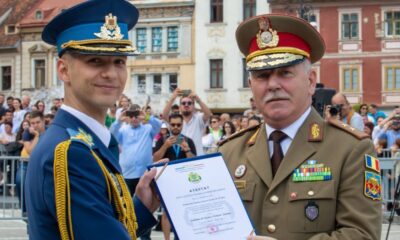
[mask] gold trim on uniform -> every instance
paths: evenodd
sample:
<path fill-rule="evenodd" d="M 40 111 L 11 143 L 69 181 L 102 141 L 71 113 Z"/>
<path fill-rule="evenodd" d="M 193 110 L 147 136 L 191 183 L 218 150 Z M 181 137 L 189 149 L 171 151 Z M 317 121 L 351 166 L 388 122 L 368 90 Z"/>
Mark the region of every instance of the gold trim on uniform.
<path fill-rule="evenodd" d="M 55 198 L 56 212 L 60 235 L 62 240 L 74 240 L 74 235 L 72 227 L 71 205 L 70 186 L 69 183 L 67 153 L 72 140 L 67 140 L 57 145 L 54 154 L 54 161 L 53 170 L 54 178 Z M 90 149 L 91 153 L 96 160 L 104 175 L 108 194 L 108 200 L 113 203 L 119 220 L 127 230 L 131 238 L 131 239 L 137 240 L 136 231 L 138 225 L 131 196 L 122 175 L 118 173 L 111 173 L 105 166 L 103 162 L 94 151 Z"/>
<path fill-rule="evenodd" d="M 291 62 L 302 59 L 305 57 L 301 55 L 296 55 L 288 53 L 282 53 L 280 54 L 264 55 L 256 57 L 255 56 L 252 60 L 247 63 L 247 68 L 250 69 L 262 67 L 267 66 L 274 66 Z M 276 59 L 268 62 L 263 61 L 268 59 Z M 282 59 L 277 59 L 276 58 L 280 58 Z"/>
<path fill-rule="evenodd" d="M 310 54 L 300 49 L 292 47 L 278 47 L 276 48 L 269 48 L 261 50 L 255 51 L 250 54 L 246 57 L 246 61 L 249 62 L 254 58 L 260 56 L 265 56 L 263 55 L 270 56 L 267 54 L 279 53 L 286 54 L 290 54 L 301 55 L 306 57 L 309 58 Z M 277 57 L 270 57 L 273 58 L 279 58 Z"/>
<path fill-rule="evenodd" d="M 102 39 L 109 40 L 121 40 L 124 36 L 121 32 L 120 28 L 117 23 L 117 17 L 112 15 L 110 12 L 109 14 L 105 16 L 105 22 L 101 28 L 100 29 L 100 33 L 94 33 L 94 35 Z"/>
<path fill-rule="evenodd" d="M 308 141 L 311 142 L 317 142 L 322 141 L 323 136 L 323 132 L 321 126 L 317 123 L 311 123 L 309 127 L 309 132 Z"/>

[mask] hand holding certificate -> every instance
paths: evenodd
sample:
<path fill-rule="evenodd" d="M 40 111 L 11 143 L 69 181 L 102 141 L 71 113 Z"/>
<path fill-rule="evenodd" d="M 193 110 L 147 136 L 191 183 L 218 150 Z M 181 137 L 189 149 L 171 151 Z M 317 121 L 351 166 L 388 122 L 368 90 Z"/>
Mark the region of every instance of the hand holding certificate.
<path fill-rule="evenodd" d="M 246 240 L 246 237 L 252 232 L 253 227 L 227 168 L 221 154 L 217 153 L 200 157 L 169 162 L 168 165 L 162 164 L 156 164 L 157 175 L 155 182 L 163 204 L 167 211 L 170 221 L 174 227 L 176 235 L 182 240 L 224 240 L 228 239 L 233 240 Z"/>

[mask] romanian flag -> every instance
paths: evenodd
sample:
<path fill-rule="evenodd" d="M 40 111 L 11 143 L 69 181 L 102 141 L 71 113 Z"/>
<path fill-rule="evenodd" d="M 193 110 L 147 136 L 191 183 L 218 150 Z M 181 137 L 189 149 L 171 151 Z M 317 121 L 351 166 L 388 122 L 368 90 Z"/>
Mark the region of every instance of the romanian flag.
<path fill-rule="evenodd" d="M 375 171 L 379 173 L 380 173 L 380 169 L 379 160 L 376 158 L 370 155 L 366 154 L 365 153 L 365 157 L 366 167 Z"/>

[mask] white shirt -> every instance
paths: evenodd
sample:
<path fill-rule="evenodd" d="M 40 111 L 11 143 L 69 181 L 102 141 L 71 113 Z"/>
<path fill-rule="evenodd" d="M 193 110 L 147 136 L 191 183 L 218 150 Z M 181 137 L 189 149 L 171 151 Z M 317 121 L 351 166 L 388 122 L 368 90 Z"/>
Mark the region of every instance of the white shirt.
<path fill-rule="evenodd" d="M 285 156 L 291 144 L 299 129 L 304 122 L 311 111 L 311 107 L 309 107 L 297 120 L 287 127 L 283 129 L 278 129 L 281 131 L 285 133 L 288 137 L 283 140 L 282 139 L 281 146 L 283 154 Z M 277 129 L 273 128 L 267 124 L 265 124 L 266 127 L 267 139 L 269 139 L 271 133 Z M 273 142 L 272 140 L 268 140 L 269 151 L 270 157 L 272 157 L 273 151 Z"/>
<path fill-rule="evenodd" d="M 206 126 L 206 125 L 203 119 L 203 113 L 195 112 L 189 122 L 184 121 L 183 125 L 182 134 L 190 138 L 191 138 L 195 145 L 196 149 L 196 155 L 199 156 L 204 154 L 202 140 L 203 133 Z"/>
<path fill-rule="evenodd" d="M 104 125 L 99 123 L 98 121 L 84 113 L 81 112 L 76 109 L 71 107 L 64 104 L 60 108 L 68 112 L 73 115 L 85 124 L 92 132 L 96 134 L 96 135 L 102 142 L 106 147 L 108 147 L 111 140 L 111 134 L 108 128 Z"/>

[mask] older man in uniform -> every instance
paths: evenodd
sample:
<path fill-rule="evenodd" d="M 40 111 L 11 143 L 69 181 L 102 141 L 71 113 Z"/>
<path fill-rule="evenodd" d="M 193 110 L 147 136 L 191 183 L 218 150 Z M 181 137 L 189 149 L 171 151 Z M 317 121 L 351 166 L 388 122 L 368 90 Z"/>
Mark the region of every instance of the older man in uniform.
<path fill-rule="evenodd" d="M 51 21 L 45 28 L 42 35 L 44 41 L 57 47 L 59 58 L 57 62 L 58 77 L 64 81 L 65 100 L 53 123 L 43 136 L 33 152 L 28 169 L 26 187 L 30 239 L 108 239 L 134 239 L 157 223 L 151 213 L 160 205 L 150 189 L 150 183 L 155 174 L 155 170 L 145 173 L 138 185 L 135 196 L 133 200 L 121 174 L 121 169 L 118 160 L 118 144 L 104 124 L 107 111 L 119 98 L 124 88 L 127 77 L 126 61 L 128 55 L 138 54 L 128 38 L 128 30 L 134 27 L 138 19 L 138 10 L 126 0 L 91 0 L 82 3 L 62 12 Z"/>
<path fill-rule="evenodd" d="M 271 14 L 253 17 L 240 24 L 236 32 L 236 38 L 240 50 L 246 57 L 247 69 L 250 73 L 249 81 L 257 107 L 263 115 L 265 123 L 242 131 L 223 142 L 220 148 L 247 210 L 254 224 L 256 233 L 282 240 L 323 239 L 343 239 L 372 240 L 380 238 L 381 226 L 381 206 L 379 161 L 373 157 L 374 152 L 373 145 L 366 135 L 336 120 L 325 122 L 311 106 L 316 84 L 316 74 L 311 68 L 311 64 L 322 58 L 325 48 L 323 40 L 318 32 L 304 20 L 295 17 Z"/>

